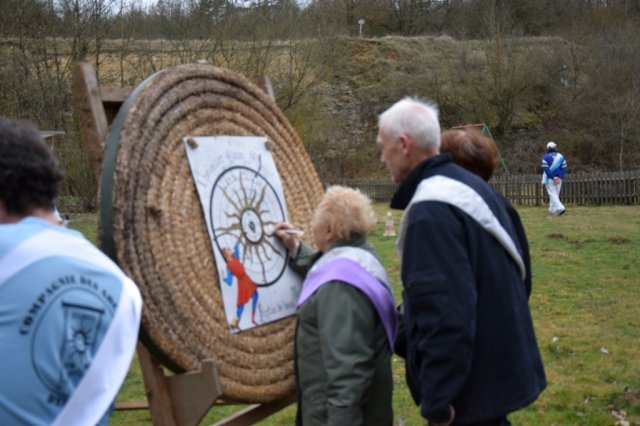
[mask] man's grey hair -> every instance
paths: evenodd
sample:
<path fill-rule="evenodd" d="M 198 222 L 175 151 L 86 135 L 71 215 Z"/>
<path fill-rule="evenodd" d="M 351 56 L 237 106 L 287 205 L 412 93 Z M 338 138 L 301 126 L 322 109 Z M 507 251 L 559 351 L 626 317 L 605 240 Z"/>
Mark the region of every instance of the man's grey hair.
<path fill-rule="evenodd" d="M 402 134 L 406 134 L 414 139 L 419 146 L 423 148 L 432 148 L 439 149 L 441 131 L 438 116 L 437 104 L 421 100 L 416 97 L 405 97 L 380 114 L 378 121 L 378 128 L 383 130 L 384 134 L 391 138 L 397 138 Z"/>

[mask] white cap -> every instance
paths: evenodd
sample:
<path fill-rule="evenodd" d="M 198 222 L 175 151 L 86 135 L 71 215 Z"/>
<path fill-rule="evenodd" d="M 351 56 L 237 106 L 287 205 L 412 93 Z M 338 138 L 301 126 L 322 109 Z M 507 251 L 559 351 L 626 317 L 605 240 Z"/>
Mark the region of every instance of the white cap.
<path fill-rule="evenodd" d="M 555 149 L 557 145 L 555 142 L 551 141 L 550 140 L 547 144 L 547 149 Z"/>

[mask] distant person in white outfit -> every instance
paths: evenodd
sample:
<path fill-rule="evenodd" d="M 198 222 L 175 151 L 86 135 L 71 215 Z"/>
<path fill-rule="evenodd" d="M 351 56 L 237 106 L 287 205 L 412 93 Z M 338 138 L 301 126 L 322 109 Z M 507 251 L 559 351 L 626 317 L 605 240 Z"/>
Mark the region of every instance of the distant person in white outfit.
<path fill-rule="evenodd" d="M 29 125 L 0 117 L 0 425 L 45 425 L 64 426 L 107 425 L 115 398 L 127 374 L 137 342 L 142 304 L 139 290 L 117 265 L 78 232 L 61 226 L 55 215 L 54 201 L 57 197 L 62 174 L 53 155 L 36 130 Z"/>
<path fill-rule="evenodd" d="M 562 154 L 556 150 L 557 144 L 550 140 L 547 144 L 547 153 L 543 156 L 542 161 L 543 174 L 542 177 L 542 184 L 545 185 L 549 196 L 549 212 L 554 215 L 562 215 L 566 211 L 565 207 L 560 200 L 560 193 L 563 179 L 567 171 L 567 164 L 566 160 Z"/>

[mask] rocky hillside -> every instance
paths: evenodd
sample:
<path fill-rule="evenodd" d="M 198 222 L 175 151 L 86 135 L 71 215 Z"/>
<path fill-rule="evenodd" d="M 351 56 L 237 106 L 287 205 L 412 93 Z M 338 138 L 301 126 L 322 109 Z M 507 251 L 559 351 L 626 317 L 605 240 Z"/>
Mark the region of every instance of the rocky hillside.
<path fill-rule="evenodd" d="M 375 141 L 377 115 L 395 101 L 405 96 L 417 96 L 437 102 L 440 108 L 443 128 L 467 124 L 487 124 L 511 172 L 536 172 L 546 141 L 553 136 L 545 131 L 546 106 L 553 91 L 562 89 L 563 58 L 567 53 L 567 43 L 559 38 L 529 38 L 494 41 L 458 41 L 448 37 L 387 37 L 379 39 L 343 39 L 337 46 L 330 71 L 308 96 L 309 105 L 298 105 L 290 113 L 322 175 L 333 176 L 360 177 L 385 175 L 377 160 Z M 298 114 L 297 109 L 305 109 L 305 114 Z"/>

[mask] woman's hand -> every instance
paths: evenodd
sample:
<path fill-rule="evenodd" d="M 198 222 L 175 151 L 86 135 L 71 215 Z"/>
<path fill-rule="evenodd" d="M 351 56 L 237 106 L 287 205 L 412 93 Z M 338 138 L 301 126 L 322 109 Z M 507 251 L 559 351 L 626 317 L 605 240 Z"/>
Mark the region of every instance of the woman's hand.
<path fill-rule="evenodd" d="M 297 247 L 299 243 L 295 235 L 290 234 L 285 232 L 285 230 L 290 230 L 294 229 L 293 225 L 284 222 L 282 223 L 277 223 L 274 227 L 273 235 L 280 239 L 283 244 L 289 251 L 289 252 L 293 253 Z"/>

